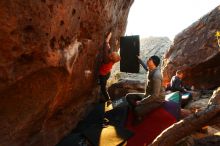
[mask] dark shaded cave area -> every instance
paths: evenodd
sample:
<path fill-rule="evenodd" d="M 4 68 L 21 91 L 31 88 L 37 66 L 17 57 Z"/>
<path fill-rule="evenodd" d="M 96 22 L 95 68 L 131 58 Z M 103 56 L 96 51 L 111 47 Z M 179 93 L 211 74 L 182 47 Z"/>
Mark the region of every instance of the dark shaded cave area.
<path fill-rule="evenodd" d="M 219 65 L 220 59 L 220 55 L 219 53 L 209 60 L 199 64 L 197 66 L 190 69 L 188 69 L 185 71 L 186 75 L 185 80 L 186 78 L 186 82 L 190 85 L 192 85 L 194 86 L 198 89 L 206 89 L 211 90 L 216 88 L 220 86 L 220 77 L 219 79 L 220 71 L 220 63 Z"/>

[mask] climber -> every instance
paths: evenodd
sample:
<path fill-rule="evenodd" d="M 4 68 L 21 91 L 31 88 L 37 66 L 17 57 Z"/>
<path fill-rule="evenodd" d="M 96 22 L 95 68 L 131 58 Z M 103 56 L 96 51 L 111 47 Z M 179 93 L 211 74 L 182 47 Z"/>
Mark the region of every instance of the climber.
<path fill-rule="evenodd" d="M 113 66 L 116 62 L 120 61 L 120 57 L 118 53 L 116 51 L 112 51 L 110 47 L 109 41 L 110 41 L 112 34 L 112 32 L 108 32 L 106 36 L 103 51 L 103 56 L 101 64 L 98 70 L 99 70 L 99 84 L 101 88 L 101 92 L 105 99 L 103 100 L 105 101 L 109 101 L 111 99 L 107 91 L 106 85 L 111 73 L 111 70 Z"/>

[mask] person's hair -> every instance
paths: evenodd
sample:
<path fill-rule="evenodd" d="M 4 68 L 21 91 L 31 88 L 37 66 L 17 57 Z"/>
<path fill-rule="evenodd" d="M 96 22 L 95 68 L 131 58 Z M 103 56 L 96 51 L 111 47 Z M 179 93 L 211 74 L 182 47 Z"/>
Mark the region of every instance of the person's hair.
<path fill-rule="evenodd" d="M 181 75 L 179 74 L 183 74 L 183 71 L 182 70 L 178 70 L 177 69 L 176 74 Z"/>
<path fill-rule="evenodd" d="M 160 58 L 158 56 L 154 55 L 149 58 L 153 61 L 153 62 L 156 67 L 160 64 Z"/>
<path fill-rule="evenodd" d="M 114 51 L 109 54 L 109 59 L 115 63 L 116 62 L 120 61 L 120 56 L 116 51 L 115 53 Z"/>

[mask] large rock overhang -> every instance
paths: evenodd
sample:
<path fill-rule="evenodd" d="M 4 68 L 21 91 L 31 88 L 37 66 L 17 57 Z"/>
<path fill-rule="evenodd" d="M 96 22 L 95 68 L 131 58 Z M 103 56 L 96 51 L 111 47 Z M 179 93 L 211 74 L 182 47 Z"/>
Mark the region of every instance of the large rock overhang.
<path fill-rule="evenodd" d="M 97 98 L 96 65 L 97 57 L 104 41 L 104 34 L 111 29 L 113 34 L 111 41 L 111 46 L 114 47 L 116 39 L 123 35 L 126 29 L 128 13 L 134 0 L 107 1 L 83 0 L 12 0 L 0 0 L 0 87 L 0 145 L 5 146 L 30 146 L 41 145 L 54 146 L 63 136 L 71 131 L 83 116 L 86 110 Z"/>

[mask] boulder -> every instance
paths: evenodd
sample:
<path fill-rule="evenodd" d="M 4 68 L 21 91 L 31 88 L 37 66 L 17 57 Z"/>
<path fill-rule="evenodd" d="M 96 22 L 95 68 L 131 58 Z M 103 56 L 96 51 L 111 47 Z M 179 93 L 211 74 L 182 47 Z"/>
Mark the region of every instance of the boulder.
<path fill-rule="evenodd" d="M 110 1 L 80 0 L 58 0 L 54 1 L 50 0 L 0 0 L 0 87 L 0 146 L 54 146 L 60 139 L 71 131 L 81 119 L 93 102 L 97 101 L 96 65 L 97 57 L 100 53 L 105 37 L 105 33 L 111 29 L 113 34 L 110 44 L 114 49 L 116 39 L 124 34 L 126 27 L 128 14 L 133 0 Z"/>
<path fill-rule="evenodd" d="M 173 75 L 175 75 L 175 70 L 180 69 L 184 71 L 186 75 L 184 80 L 189 84 L 195 86 L 195 88 L 204 89 L 212 89 L 218 87 L 220 84 L 220 80 L 219 76 L 220 72 L 220 46 L 218 46 L 217 38 L 215 36 L 216 32 L 220 29 L 220 5 L 218 7 L 195 22 L 176 36 L 173 44 L 165 55 L 165 58 L 163 68 L 164 80 L 164 84 L 168 83 Z"/>

